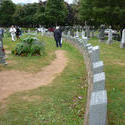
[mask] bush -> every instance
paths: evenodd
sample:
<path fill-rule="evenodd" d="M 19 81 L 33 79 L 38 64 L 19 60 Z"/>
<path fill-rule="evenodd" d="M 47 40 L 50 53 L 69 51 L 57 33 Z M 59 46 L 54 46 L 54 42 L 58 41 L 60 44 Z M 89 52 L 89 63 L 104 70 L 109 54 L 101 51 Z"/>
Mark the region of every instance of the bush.
<path fill-rule="evenodd" d="M 26 38 L 20 41 L 22 42 L 18 43 L 14 49 L 13 51 L 12 49 L 12 54 L 20 56 L 35 56 L 39 55 L 40 56 L 44 54 L 45 52 L 45 46 L 43 42 L 39 42 L 39 41 L 36 37 L 32 37 L 30 36 Z"/>

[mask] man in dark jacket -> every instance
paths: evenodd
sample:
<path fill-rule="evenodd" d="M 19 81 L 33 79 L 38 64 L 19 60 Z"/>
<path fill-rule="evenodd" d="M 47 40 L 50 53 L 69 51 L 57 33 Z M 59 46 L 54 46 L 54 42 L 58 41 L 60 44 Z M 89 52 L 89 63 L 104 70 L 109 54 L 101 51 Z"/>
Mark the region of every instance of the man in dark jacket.
<path fill-rule="evenodd" d="M 56 46 L 59 47 L 59 45 L 61 49 L 62 45 L 61 40 L 62 35 L 62 31 L 61 31 L 60 27 L 57 26 L 55 30 L 54 31 L 54 37 L 56 42 Z"/>
<path fill-rule="evenodd" d="M 16 34 L 17 40 L 21 38 L 20 37 L 21 32 L 18 26 L 16 28 Z"/>
<path fill-rule="evenodd" d="M 0 28 L 0 37 L 3 37 L 4 35 L 4 29 L 2 28 Z"/>

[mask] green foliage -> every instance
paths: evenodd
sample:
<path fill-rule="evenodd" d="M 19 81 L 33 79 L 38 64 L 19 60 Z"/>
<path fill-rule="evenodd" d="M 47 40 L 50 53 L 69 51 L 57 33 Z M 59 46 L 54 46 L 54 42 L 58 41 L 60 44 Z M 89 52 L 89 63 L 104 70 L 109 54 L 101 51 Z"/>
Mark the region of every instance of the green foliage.
<path fill-rule="evenodd" d="M 16 5 L 10 0 L 4 0 L 1 5 L 0 8 L 0 25 L 4 26 L 4 25 L 8 26 L 12 24 L 13 22 L 13 18 L 12 17 L 15 11 L 16 7 Z"/>
<path fill-rule="evenodd" d="M 45 25 L 46 22 L 45 9 L 44 5 L 40 5 L 42 4 L 38 5 L 38 7 L 36 13 L 34 14 L 34 18 L 33 16 L 35 22 L 40 25 Z"/>
<path fill-rule="evenodd" d="M 19 43 L 18 43 L 12 52 L 14 54 L 20 56 L 30 56 L 39 55 L 43 55 L 45 52 L 45 47 L 43 43 L 44 42 L 39 42 L 39 41 L 36 37 L 32 37 L 30 36 L 24 39 Z"/>
<path fill-rule="evenodd" d="M 79 12 L 81 20 L 81 21 L 85 22 L 86 21 L 90 24 L 98 24 L 96 25 L 105 24 L 110 25 L 116 28 L 120 27 L 121 29 L 124 26 L 125 22 L 124 23 L 125 15 L 125 7 L 124 9 L 125 4 L 125 0 L 118 0 L 120 1 L 116 0 L 112 1 L 113 0 L 81 0 L 80 3 L 80 7 Z"/>
<path fill-rule="evenodd" d="M 45 10 L 45 14 L 48 21 L 49 25 L 57 25 L 55 24 L 59 25 L 63 25 L 61 24 L 64 23 L 65 20 L 67 15 L 67 9 L 64 3 L 64 0 L 48 0 L 47 3 Z"/>
<path fill-rule="evenodd" d="M 35 21 L 34 18 L 33 14 L 34 16 L 37 10 L 38 6 L 35 2 L 34 4 L 29 4 L 22 6 L 17 5 L 19 6 L 17 6 L 16 11 L 13 16 L 15 24 L 25 26 L 25 27 L 30 26 L 31 27 L 37 23 Z"/>
<path fill-rule="evenodd" d="M 3 1 L 1 6 L 0 9 L 0 25 L 7 26 L 7 27 L 13 25 L 13 24 L 16 25 L 23 27 L 37 27 L 40 25 L 48 27 L 53 25 L 55 26 L 56 24 L 61 25 L 73 25 L 74 21 L 76 24 L 78 23 L 77 18 L 77 14 L 78 10 L 76 5 L 73 9 L 73 6 L 68 4 L 69 3 L 64 2 L 64 0 L 49 0 L 44 2 L 27 4 L 23 5 L 17 4 L 16 5 L 10 0 L 6 0 L 4 1 Z"/>

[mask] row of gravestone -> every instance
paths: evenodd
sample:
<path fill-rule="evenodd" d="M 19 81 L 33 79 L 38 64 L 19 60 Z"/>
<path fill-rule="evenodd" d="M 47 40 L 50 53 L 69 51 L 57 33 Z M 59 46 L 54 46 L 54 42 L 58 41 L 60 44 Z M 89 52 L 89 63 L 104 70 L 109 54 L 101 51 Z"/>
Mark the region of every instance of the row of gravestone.
<path fill-rule="evenodd" d="M 85 36 L 89 38 L 92 37 L 96 36 L 95 35 L 95 31 L 93 30 L 88 30 L 84 31 L 83 29 L 80 33 L 78 30 L 76 32 L 68 31 L 67 34 L 68 36 L 79 37 L 80 36 L 85 37 Z"/>
<path fill-rule="evenodd" d="M 82 30 L 82 32 L 77 31 L 73 33 L 75 34 L 73 34 L 69 31 L 67 33 L 69 37 L 71 34 L 73 35 L 72 36 L 77 37 L 81 36 L 84 40 L 84 37 L 91 38 L 89 37 L 94 37 L 95 35 L 95 31 L 94 30 L 92 31 L 88 30 L 90 31 L 86 31 Z M 109 29 L 108 33 L 108 37 L 107 44 L 111 44 L 113 41 L 113 34 L 112 29 Z M 105 37 L 104 30 L 100 30 L 99 34 L 96 36 L 98 37 L 100 42 L 104 42 L 105 41 Z"/>
<path fill-rule="evenodd" d="M 90 43 L 89 45 L 88 40 L 86 37 L 83 39 L 78 38 L 80 37 L 74 37 L 67 35 L 63 34 L 64 39 L 65 38 L 79 49 L 82 54 L 83 54 L 86 66 L 86 69 L 88 73 L 88 92 L 87 99 L 86 110 L 84 122 L 84 125 L 106 125 L 107 123 L 107 92 L 105 89 L 105 74 L 103 70 L 104 64 L 103 65 L 103 61 L 100 60 L 100 50 L 99 46 L 95 46 L 93 47 Z"/>
<path fill-rule="evenodd" d="M 77 31 L 73 33 L 70 31 L 67 32 L 68 37 L 69 36 L 73 35 L 71 36 L 76 37 L 82 36 L 83 40 L 85 38 L 83 37 L 91 38 L 89 37 L 94 37 L 95 35 L 95 31 L 93 30 L 85 30 L 87 31 L 82 30 L 82 32 Z M 102 26 L 102 28 L 100 28 L 99 33 L 97 36 L 98 37 L 100 42 L 104 42 L 105 40 L 105 30 Z M 108 29 L 107 34 L 108 34 L 108 38 L 106 42 L 108 44 L 112 44 L 113 42 L 113 35 L 114 31 L 112 29 Z M 125 48 L 125 29 L 123 29 L 122 34 L 122 40 L 121 38 L 120 48 Z"/>

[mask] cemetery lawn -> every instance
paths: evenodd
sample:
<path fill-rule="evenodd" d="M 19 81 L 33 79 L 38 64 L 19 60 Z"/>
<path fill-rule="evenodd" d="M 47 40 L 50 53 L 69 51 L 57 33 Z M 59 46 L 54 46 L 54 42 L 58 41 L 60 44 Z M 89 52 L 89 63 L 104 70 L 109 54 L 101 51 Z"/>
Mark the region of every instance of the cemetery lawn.
<path fill-rule="evenodd" d="M 108 115 L 109 125 L 125 125 L 125 49 L 120 49 L 120 42 L 115 42 L 111 45 L 107 45 L 106 43 L 101 43 L 95 38 L 89 41 L 93 44 L 91 45 L 98 45 L 100 46 L 101 56 L 101 60 L 105 61 L 104 62 L 104 70 L 106 74 L 106 88 L 108 92 Z"/>
<path fill-rule="evenodd" d="M 18 42 L 20 42 L 20 40 L 16 41 L 17 42 L 12 42 L 11 38 L 10 37 L 4 38 L 4 46 L 7 57 L 8 56 L 7 60 L 8 64 L 6 67 L 0 67 L 0 70 L 17 70 L 29 72 L 37 72 L 41 70 L 41 68 L 45 66 L 50 64 L 53 59 L 54 61 L 55 55 L 54 51 L 56 50 L 56 49 L 53 43 L 55 42 L 53 40 L 46 37 L 42 38 L 39 36 L 37 37 L 41 40 L 39 41 L 47 41 L 45 42 L 46 54 L 45 52 L 44 56 L 38 57 L 40 56 L 25 57 L 25 56 L 23 57 L 12 55 L 11 52 Z M 27 36 L 25 35 L 20 38 L 22 39 L 26 37 Z"/>
<path fill-rule="evenodd" d="M 82 55 L 80 54 L 78 50 L 71 45 L 65 42 L 63 44 L 62 50 L 66 51 L 66 55 L 69 60 L 68 64 L 64 70 L 61 74 L 62 75 L 57 76 L 52 83 L 46 86 L 42 86 L 36 89 L 16 93 L 8 97 L 7 99 L 0 102 L 0 125 L 83 125 L 84 116 L 86 99 L 87 86 L 86 83 L 86 76 L 85 67 Z M 54 53 L 57 49 L 55 46 L 55 42 L 52 38 L 44 37 L 43 40 L 45 41 L 46 45 L 46 55 L 42 57 L 36 56 L 38 57 L 16 57 L 11 54 L 9 55 L 8 60 L 9 64 L 5 67 L 1 67 L 1 71 L 8 70 L 17 70 L 29 72 L 37 72 L 41 69 L 40 68 L 50 64 L 52 60 L 56 59 L 55 58 L 55 54 Z M 14 47 L 16 43 L 10 41 L 10 38 L 7 38 L 5 43 L 6 48 L 10 51 Z"/>

